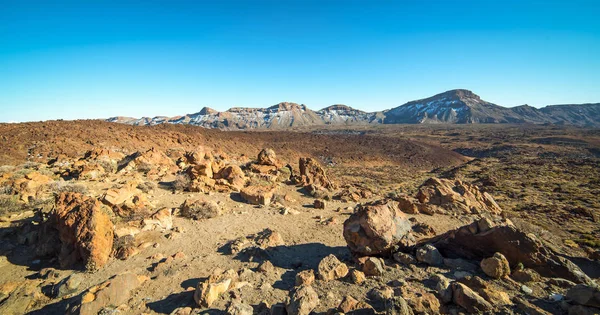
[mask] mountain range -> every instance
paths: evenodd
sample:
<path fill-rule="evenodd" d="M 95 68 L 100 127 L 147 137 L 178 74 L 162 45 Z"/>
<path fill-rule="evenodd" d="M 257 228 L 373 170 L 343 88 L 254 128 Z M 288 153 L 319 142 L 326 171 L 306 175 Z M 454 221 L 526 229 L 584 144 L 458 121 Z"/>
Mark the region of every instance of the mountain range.
<path fill-rule="evenodd" d="M 154 125 L 163 123 L 196 125 L 208 128 L 216 128 L 228 130 L 249 129 L 281 129 L 295 127 L 321 125 L 387 124 L 467 124 L 490 123 L 521 123 L 570 125 L 592 127 L 600 127 L 600 103 L 590 104 L 551 105 L 540 108 L 525 105 L 508 108 L 485 101 L 469 90 L 455 89 L 423 99 L 412 101 L 394 108 L 378 112 L 366 112 L 344 105 L 333 105 L 314 112 L 302 104 L 285 102 L 266 108 L 249 108 L 235 107 L 223 112 L 206 107 L 196 113 L 173 117 L 162 116 L 137 118 L 125 117 L 111 117 L 106 121 L 137 125 Z"/>

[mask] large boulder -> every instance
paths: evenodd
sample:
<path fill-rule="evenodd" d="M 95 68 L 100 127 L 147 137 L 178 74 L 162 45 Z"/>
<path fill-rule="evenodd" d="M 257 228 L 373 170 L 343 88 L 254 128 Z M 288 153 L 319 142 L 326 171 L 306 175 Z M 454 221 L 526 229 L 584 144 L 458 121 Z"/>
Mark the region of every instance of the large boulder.
<path fill-rule="evenodd" d="M 472 313 L 481 313 L 492 310 L 493 306 L 478 294 L 464 284 L 457 282 L 453 282 L 451 285 L 453 295 L 452 299 L 455 304 L 460 306 L 467 310 L 467 312 Z"/>
<path fill-rule="evenodd" d="M 525 267 L 533 269 L 543 276 L 562 278 L 579 283 L 592 283 L 591 279 L 578 267 L 573 263 L 542 244 L 537 238 L 518 229 L 509 221 L 496 224 L 485 219 L 481 219 L 468 225 L 452 230 L 423 242 L 433 244 L 446 258 L 464 258 L 474 260 L 479 260 L 492 256 L 497 252 L 501 253 L 507 260 L 509 265 L 516 266 L 521 262 Z M 484 220 L 486 224 L 481 224 Z"/>
<path fill-rule="evenodd" d="M 220 295 L 228 291 L 238 280 L 238 274 L 232 269 L 224 271 L 216 269 L 207 280 L 199 283 L 198 284 L 194 294 L 194 299 L 197 304 L 202 307 L 209 307 L 218 299 Z"/>
<path fill-rule="evenodd" d="M 312 184 L 322 187 L 326 189 L 331 190 L 335 189 L 335 185 L 331 182 L 327 176 L 325 171 L 319 163 L 315 159 L 311 158 L 300 158 L 299 162 L 300 174 L 304 186 Z"/>
<path fill-rule="evenodd" d="M 239 190 L 243 188 L 246 182 L 246 178 L 244 173 L 239 166 L 235 165 L 228 165 L 221 169 L 215 178 L 224 180 L 230 187 L 236 190 Z"/>
<path fill-rule="evenodd" d="M 406 215 L 399 211 L 397 202 L 389 200 L 382 200 L 361 205 L 356 208 L 354 213 L 344 222 L 344 229 L 343 234 L 348 246 L 353 253 L 359 256 L 365 256 L 389 253 L 396 246 L 406 247 L 414 244 L 414 238 L 411 232 L 411 225 Z"/>
<path fill-rule="evenodd" d="M 453 181 L 447 179 L 431 178 L 424 182 L 417 193 L 416 197 L 421 204 L 427 204 L 431 212 L 449 212 L 463 214 L 476 214 L 487 213 L 496 215 L 500 214 L 502 210 L 488 193 L 480 191 L 477 186 L 457 180 Z"/>
<path fill-rule="evenodd" d="M 56 227 L 59 232 L 59 237 L 62 244 L 59 257 L 59 262 L 62 267 L 70 267 L 81 260 L 88 270 L 97 270 L 106 264 L 112 250 L 113 244 L 113 231 L 114 227 L 107 212 L 98 200 L 75 193 L 62 193 L 57 196 L 54 212 L 56 223 Z"/>
<path fill-rule="evenodd" d="M 258 155 L 257 160 L 258 158 L 258 164 L 263 165 L 280 167 L 282 163 L 278 160 L 274 150 L 273 150 L 269 148 L 264 148 L 266 149 L 262 149 Z"/>
<path fill-rule="evenodd" d="M 495 253 L 492 257 L 486 258 L 481 261 L 480 265 L 485 274 L 493 278 L 498 279 L 506 277 L 510 274 L 510 267 L 509 263 L 505 257 L 500 253 Z"/>

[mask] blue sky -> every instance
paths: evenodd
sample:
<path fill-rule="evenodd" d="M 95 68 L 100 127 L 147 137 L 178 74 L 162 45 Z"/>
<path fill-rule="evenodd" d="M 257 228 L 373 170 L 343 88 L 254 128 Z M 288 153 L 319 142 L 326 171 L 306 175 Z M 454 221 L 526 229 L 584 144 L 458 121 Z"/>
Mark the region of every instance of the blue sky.
<path fill-rule="evenodd" d="M 293 1 L 289 0 L 269 1 L 0 1 L 0 121 L 30 121 L 52 119 L 103 118 L 119 115 L 133 117 L 193 113 L 207 106 L 223 111 L 233 106 L 264 107 L 283 101 L 303 103 L 316 110 L 340 102 L 367 111 L 383 110 L 454 88 L 468 88 L 486 100 L 505 106 L 528 104 L 538 107 L 550 104 L 600 102 L 600 1 L 449 1 Z"/>

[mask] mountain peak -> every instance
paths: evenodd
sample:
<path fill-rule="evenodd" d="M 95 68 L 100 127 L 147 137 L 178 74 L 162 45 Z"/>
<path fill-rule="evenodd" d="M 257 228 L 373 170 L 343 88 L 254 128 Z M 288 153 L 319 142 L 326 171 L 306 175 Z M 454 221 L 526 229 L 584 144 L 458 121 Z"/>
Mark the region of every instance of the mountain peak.
<path fill-rule="evenodd" d="M 300 105 L 296 103 L 290 102 L 282 102 L 268 108 L 269 110 L 282 111 L 302 110 L 306 110 L 306 106 L 304 105 Z"/>
<path fill-rule="evenodd" d="M 453 89 L 433 96 L 433 98 L 440 97 L 450 97 L 458 99 L 470 99 L 481 100 L 480 96 L 479 96 L 471 91 L 466 89 Z"/>
<path fill-rule="evenodd" d="M 203 107 L 199 113 L 197 114 L 203 115 L 207 115 L 214 114 L 218 113 L 218 111 L 208 107 Z"/>

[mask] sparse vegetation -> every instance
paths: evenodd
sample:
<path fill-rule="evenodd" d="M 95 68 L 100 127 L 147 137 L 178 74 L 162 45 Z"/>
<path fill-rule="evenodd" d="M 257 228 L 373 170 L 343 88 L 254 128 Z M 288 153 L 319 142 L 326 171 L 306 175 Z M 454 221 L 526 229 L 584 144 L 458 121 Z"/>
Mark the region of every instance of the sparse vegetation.
<path fill-rule="evenodd" d="M 157 184 L 153 182 L 149 181 L 147 181 L 138 185 L 137 188 L 141 190 L 143 192 L 147 194 L 151 192 L 157 188 Z"/>
<path fill-rule="evenodd" d="M 2 216 L 20 211 L 23 209 L 22 204 L 18 202 L 18 200 L 17 196 L 5 195 L 0 195 L 0 216 Z"/>
<path fill-rule="evenodd" d="M 172 184 L 172 188 L 176 191 L 187 191 L 191 183 L 191 180 L 188 174 L 182 173 L 184 174 L 178 174 Z"/>
<path fill-rule="evenodd" d="M 64 181 L 54 181 L 48 185 L 49 189 L 52 193 L 59 194 L 65 192 L 72 192 L 77 193 L 86 194 L 88 190 L 86 186 L 82 184 L 73 183 L 69 183 Z"/>

